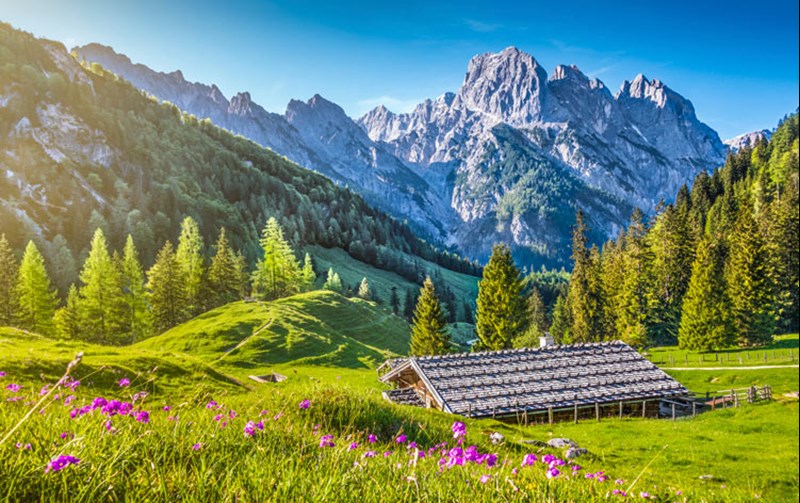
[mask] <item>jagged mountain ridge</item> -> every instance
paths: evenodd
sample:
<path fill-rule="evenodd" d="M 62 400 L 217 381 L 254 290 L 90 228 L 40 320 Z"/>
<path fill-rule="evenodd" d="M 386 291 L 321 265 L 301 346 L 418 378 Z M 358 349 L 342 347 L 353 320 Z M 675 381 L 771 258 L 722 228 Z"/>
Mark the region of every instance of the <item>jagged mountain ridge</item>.
<path fill-rule="evenodd" d="M 759 131 L 754 131 L 742 134 L 723 141 L 732 151 L 737 151 L 746 147 L 752 147 L 760 140 L 764 140 L 769 141 L 773 133 L 771 130 L 764 129 Z"/>
<path fill-rule="evenodd" d="M 439 240 L 445 236 L 441 223 L 449 220 L 447 212 L 442 212 L 436 196 L 425 181 L 381 146 L 372 141 L 356 123 L 351 120 L 339 106 L 316 94 L 306 102 L 291 100 L 284 115 L 269 112 L 252 100 L 249 92 L 240 92 L 228 100 L 217 86 L 188 82 L 180 71 L 164 73 L 154 71 L 144 65 L 132 63 L 128 57 L 100 44 L 91 44 L 72 50 L 80 59 L 96 63 L 128 80 L 135 86 L 160 99 L 173 103 L 181 109 L 202 118 L 208 118 L 217 125 L 244 136 L 285 156 L 296 163 L 322 173 L 338 183 L 349 186 L 362 194 L 368 202 L 412 224 L 418 232 Z"/>
<path fill-rule="evenodd" d="M 600 80 L 588 78 L 574 66 L 558 66 L 550 77 L 533 57 L 515 48 L 473 57 L 460 90 L 421 103 L 409 114 L 394 114 L 381 105 L 354 122 L 338 106 L 317 95 L 306 102 L 291 100 L 284 115 L 270 113 L 251 101 L 249 93 L 239 93 L 228 102 L 216 86 L 187 83 L 180 72 L 157 73 L 106 47 L 94 44 L 73 50 L 81 59 L 96 62 L 157 97 L 251 139 L 362 193 L 367 200 L 399 218 L 406 218 L 429 237 L 446 242 L 475 258 L 485 259 L 494 241 L 509 241 L 517 257 L 527 263 L 565 264 L 568 258 L 569 229 L 578 208 L 588 212 L 594 240 L 599 242 L 623 227 L 635 205 L 650 210 L 662 198 L 669 198 L 702 169 L 711 169 L 723 162 L 727 150 L 716 133 L 697 119 L 692 103 L 658 81 L 639 75 L 613 95 Z"/>

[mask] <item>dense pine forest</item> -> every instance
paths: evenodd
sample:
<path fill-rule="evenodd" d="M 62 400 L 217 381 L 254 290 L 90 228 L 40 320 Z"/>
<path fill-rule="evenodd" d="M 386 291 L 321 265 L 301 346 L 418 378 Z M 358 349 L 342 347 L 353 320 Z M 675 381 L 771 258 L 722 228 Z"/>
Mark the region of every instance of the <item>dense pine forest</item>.
<path fill-rule="evenodd" d="M 19 254 L 30 240 L 37 243 L 62 296 L 78 278 L 78 267 L 88 255 L 94 229 L 102 229 L 111 249 L 122 250 L 129 234 L 134 239 L 143 264 L 153 264 L 161 244 L 177 235 L 184 217 L 193 217 L 205 242 L 212 242 L 222 226 L 232 247 L 241 251 L 250 266 L 260 257 L 259 229 L 271 216 L 278 220 L 292 246 L 298 249 L 308 244 L 342 248 L 359 260 L 397 273 L 421 284 L 424 274 L 409 254 L 460 272 L 479 275 L 479 266 L 420 240 L 406 226 L 369 206 L 361 197 L 318 174 L 299 167 L 272 152 L 183 112 L 169 103 L 160 104 L 97 65 L 85 69 L 64 50 L 62 44 L 36 39 L 7 25 L 0 25 L 0 93 L 4 104 L 0 109 L 0 138 L 5 138 L 0 160 L 6 171 L 0 179 L 0 220 L 10 246 Z"/>

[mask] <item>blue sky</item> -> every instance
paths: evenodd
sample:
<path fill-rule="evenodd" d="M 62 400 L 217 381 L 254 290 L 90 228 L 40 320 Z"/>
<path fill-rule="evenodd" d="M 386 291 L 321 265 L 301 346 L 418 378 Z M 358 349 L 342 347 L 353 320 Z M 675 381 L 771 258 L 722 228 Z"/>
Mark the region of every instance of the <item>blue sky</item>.
<path fill-rule="evenodd" d="M 0 19 L 36 35 L 63 41 L 68 46 L 93 42 L 106 44 L 159 71 L 183 70 L 186 79 L 217 84 L 227 96 L 244 89 L 269 111 L 283 112 L 289 99 L 307 99 L 316 92 L 339 104 L 354 118 L 380 103 L 395 111 L 406 111 L 422 99 L 458 89 L 471 56 L 513 45 L 532 54 L 550 73 L 557 64 L 575 64 L 587 74 L 602 79 L 612 91 L 639 73 L 662 81 L 693 101 L 699 117 L 725 138 L 756 129 L 773 127 L 780 117 L 798 107 L 798 0 L 755 2 L 670 1 L 609 2 L 557 0 L 546 2 L 491 2 L 466 0 L 455 2 L 400 1 L 381 6 L 343 0 L 299 0 L 294 2 L 142 0 L 136 2 L 109 0 L 0 0 Z"/>

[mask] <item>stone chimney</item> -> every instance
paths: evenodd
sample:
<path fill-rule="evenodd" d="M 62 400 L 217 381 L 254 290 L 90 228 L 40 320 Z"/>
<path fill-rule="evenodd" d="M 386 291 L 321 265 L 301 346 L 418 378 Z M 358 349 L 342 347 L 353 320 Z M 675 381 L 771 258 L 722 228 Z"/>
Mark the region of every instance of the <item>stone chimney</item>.
<path fill-rule="evenodd" d="M 551 336 L 549 332 L 545 332 L 545 335 L 540 337 L 539 339 L 540 343 L 540 348 L 549 347 L 549 346 L 553 346 L 555 345 L 553 337 Z"/>

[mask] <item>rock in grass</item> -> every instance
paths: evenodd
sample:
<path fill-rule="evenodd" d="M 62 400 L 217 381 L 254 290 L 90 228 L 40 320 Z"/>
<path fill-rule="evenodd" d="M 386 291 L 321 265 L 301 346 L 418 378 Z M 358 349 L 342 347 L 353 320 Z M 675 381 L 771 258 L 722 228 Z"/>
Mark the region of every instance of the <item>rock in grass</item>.
<path fill-rule="evenodd" d="M 538 440 L 532 439 L 528 440 L 522 440 L 521 442 L 528 445 L 531 445 L 539 447 L 546 447 L 548 444 L 544 442 Z"/>
<path fill-rule="evenodd" d="M 570 447 L 565 451 L 564 456 L 567 459 L 573 459 L 584 455 L 588 453 L 586 449 L 578 447 Z"/>
<path fill-rule="evenodd" d="M 546 445 L 555 448 L 579 447 L 576 443 L 569 439 L 565 438 L 554 438 L 548 441 Z"/>

